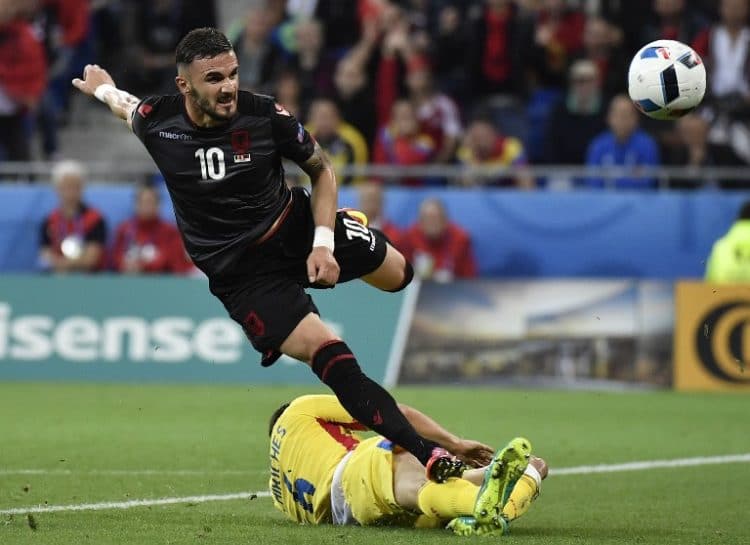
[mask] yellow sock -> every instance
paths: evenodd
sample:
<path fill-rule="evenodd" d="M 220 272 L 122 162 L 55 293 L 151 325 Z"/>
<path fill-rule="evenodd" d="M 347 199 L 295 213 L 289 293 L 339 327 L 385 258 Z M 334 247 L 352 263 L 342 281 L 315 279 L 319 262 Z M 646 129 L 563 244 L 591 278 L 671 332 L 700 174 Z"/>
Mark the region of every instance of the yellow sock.
<path fill-rule="evenodd" d="M 445 521 L 441 519 L 423 514 L 419 515 L 414 524 L 414 528 L 419 529 L 434 529 L 441 528 L 445 526 Z"/>
<path fill-rule="evenodd" d="M 427 516 L 442 519 L 449 519 L 472 514 L 478 493 L 479 487 L 466 480 L 454 478 L 444 483 L 427 482 L 419 491 L 417 500 L 420 510 Z"/>
<path fill-rule="evenodd" d="M 539 493 L 541 482 L 541 477 L 538 472 L 533 466 L 529 465 L 526 471 L 517 482 L 512 491 L 510 496 L 503 509 L 503 514 L 508 521 L 515 520 L 524 514 L 528 509 Z"/>

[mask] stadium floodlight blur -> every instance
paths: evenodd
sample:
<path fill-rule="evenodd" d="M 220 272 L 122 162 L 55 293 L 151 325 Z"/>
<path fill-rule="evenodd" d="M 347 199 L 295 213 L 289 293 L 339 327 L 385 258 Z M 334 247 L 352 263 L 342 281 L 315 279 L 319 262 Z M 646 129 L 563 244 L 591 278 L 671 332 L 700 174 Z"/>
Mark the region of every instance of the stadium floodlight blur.
<path fill-rule="evenodd" d="M 450 185 L 471 177 L 478 179 L 494 179 L 513 176 L 522 173 L 535 179 L 539 187 L 556 190 L 574 189 L 576 180 L 591 178 L 605 179 L 605 187 L 614 188 L 616 179 L 626 176 L 633 178 L 657 178 L 659 189 L 668 189 L 672 180 L 693 181 L 696 188 L 716 186 L 719 180 L 726 188 L 744 182 L 743 187 L 750 182 L 750 172 L 747 167 L 668 167 L 662 166 L 616 167 L 612 166 L 600 167 L 561 165 L 527 166 L 503 166 L 421 165 L 409 166 L 376 164 L 344 165 L 336 171 L 339 180 L 351 177 L 388 180 L 417 179 L 444 180 Z M 97 161 L 85 163 L 93 182 L 120 182 L 147 178 L 158 173 L 155 165 L 145 158 L 142 162 L 119 162 Z M 51 173 L 54 163 L 37 161 L 33 162 L 0 162 L 0 183 L 28 179 L 47 182 L 51 179 Z M 301 171 L 294 165 L 288 165 L 287 172 L 290 176 L 300 175 Z M 398 186 L 398 183 L 388 182 L 387 186 Z"/>

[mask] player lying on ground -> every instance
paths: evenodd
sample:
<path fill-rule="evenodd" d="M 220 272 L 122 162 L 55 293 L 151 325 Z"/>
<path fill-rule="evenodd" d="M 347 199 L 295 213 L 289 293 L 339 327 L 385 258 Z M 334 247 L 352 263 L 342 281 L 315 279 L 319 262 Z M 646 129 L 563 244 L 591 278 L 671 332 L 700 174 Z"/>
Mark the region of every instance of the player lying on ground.
<path fill-rule="evenodd" d="M 501 534 L 507 531 L 508 523 L 524 514 L 539 493 L 542 479 L 546 477 L 547 467 L 542 459 L 530 456 L 531 447 L 527 439 L 516 438 L 493 456 L 492 448 L 475 441 L 459 439 L 423 413 L 404 405 L 398 405 L 417 432 L 455 453 L 469 465 L 486 467 L 465 470 L 461 478 L 451 478 L 443 483 L 427 482 L 423 465 L 412 455 L 380 436 L 362 440 L 355 432 L 367 429 L 349 414 L 333 395 L 307 395 L 283 405 L 272 414 L 269 426 L 270 446 L 270 475 L 269 486 L 275 507 L 295 522 L 319 524 L 403 525 L 430 528 L 446 526 L 459 535 Z"/>
<path fill-rule="evenodd" d="M 412 267 L 379 231 L 371 230 L 344 212 L 337 212 L 337 187 L 330 161 L 301 124 L 271 98 L 238 89 L 238 61 L 229 40 L 215 28 L 191 30 L 176 48 L 178 95 L 148 97 L 142 100 L 116 88 L 111 76 L 97 65 L 86 65 L 82 79 L 72 80 L 77 89 L 106 103 L 115 115 L 124 120 L 145 146 L 164 176 L 174 208 L 178 226 L 191 259 L 209 278 L 210 291 L 222 301 L 232 318 L 241 324 L 254 347 L 262 354 L 262 366 L 272 365 L 282 353 L 307 363 L 356 419 L 411 452 L 428 468 L 429 477 L 439 482 L 464 470 L 461 464 L 435 443 L 418 435 L 402 414 L 390 394 L 363 373 L 349 347 L 323 323 L 305 287 L 327 288 L 359 277 L 382 291 L 404 290 L 413 277 Z M 291 191 L 285 184 L 282 157 L 294 161 L 311 177 L 312 195 L 300 188 Z"/>

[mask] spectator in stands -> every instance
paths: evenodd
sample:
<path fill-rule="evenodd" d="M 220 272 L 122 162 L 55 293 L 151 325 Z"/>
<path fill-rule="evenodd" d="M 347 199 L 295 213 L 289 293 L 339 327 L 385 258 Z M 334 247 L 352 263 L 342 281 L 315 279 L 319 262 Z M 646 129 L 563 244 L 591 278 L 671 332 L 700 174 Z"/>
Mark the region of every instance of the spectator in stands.
<path fill-rule="evenodd" d="M 455 102 L 447 95 L 437 92 L 433 86 L 431 70 L 425 58 L 420 56 L 411 57 L 408 65 L 406 83 L 409 90 L 409 96 L 416 108 L 417 116 L 422 129 L 433 138 L 436 148 L 436 152 L 432 160 L 437 163 L 448 163 L 453 161 L 462 132 L 461 120 Z"/>
<path fill-rule="evenodd" d="M 704 167 L 729 166 L 739 166 L 743 163 L 733 152 L 729 146 L 710 143 L 708 139 L 710 124 L 705 118 L 693 113 L 680 118 L 676 123 L 676 131 L 679 146 L 667 149 L 665 156 L 664 165 L 687 167 L 693 167 L 697 178 L 678 178 L 670 181 L 670 187 L 683 189 L 696 188 L 703 186 L 713 186 L 720 185 L 727 188 L 742 188 L 747 189 L 747 185 L 742 183 L 708 178 L 701 174 L 700 169 Z"/>
<path fill-rule="evenodd" d="M 37 108 L 45 91 L 47 69 L 43 45 L 36 37 L 30 24 L 22 20 L 0 21 L 0 160 L 23 161 L 31 159 L 30 137 L 27 127 L 29 115 Z"/>
<path fill-rule="evenodd" d="M 410 101 L 402 99 L 393 103 L 391 121 L 379 131 L 374 153 L 374 162 L 382 164 L 397 165 L 404 166 L 428 164 L 434 157 L 436 150 L 435 144 L 430 135 L 422 131 L 413 105 Z M 401 181 L 402 185 L 423 185 L 426 180 L 414 178 L 408 178 Z"/>
<path fill-rule="evenodd" d="M 147 273 L 156 274 L 163 273 L 182 274 L 191 269 L 180 235 L 174 225 L 161 219 L 159 215 L 160 203 L 160 194 L 154 186 L 142 185 L 136 190 L 135 216 L 118 226 L 112 251 L 112 265 L 116 271 L 128 274 L 140 274 Z"/>
<path fill-rule="evenodd" d="M 736 221 L 725 235 L 715 242 L 707 262 L 705 276 L 706 281 L 720 283 L 743 283 L 750 282 L 750 201 L 746 201 L 742 206 Z"/>
<path fill-rule="evenodd" d="M 434 49 L 432 57 L 434 61 L 434 75 L 437 87 L 443 92 L 455 99 L 461 104 L 467 103 L 471 99 L 470 88 L 470 79 L 466 69 L 466 55 L 469 45 L 468 37 L 462 26 L 462 14 L 457 6 L 449 4 L 442 7 L 439 13 L 437 28 L 433 41 Z"/>
<path fill-rule="evenodd" d="M 715 0 L 690 0 L 690 5 L 700 12 L 701 15 L 708 20 L 717 20 L 719 17 L 719 3 Z"/>
<path fill-rule="evenodd" d="M 469 235 L 464 229 L 449 220 L 443 203 L 437 199 L 426 199 L 420 206 L 418 222 L 403 233 L 400 249 L 413 265 L 417 276 L 441 282 L 448 282 L 456 278 L 471 278 L 477 275 L 476 264 Z"/>
<path fill-rule="evenodd" d="M 427 54 L 432 45 L 431 31 L 438 25 L 438 20 L 437 16 L 439 8 L 443 7 L 443 4 L 449 4 L 450 0 L 446 1 L 440 0 L 436 2 L 428 0 L 401 0 L 403 1 L 393 2 L 398 4 L 404 12 L 405 16 L 409 23 L 410 31 L 410 39 L 415 50 L 422 54 Z"/>
<path fill-rule="evenodd" d="M 72 78 L 81 73 L 85 64 L 91 61 L 92 54 L 89 37 L 89 21 L 90 17 L 89 0 L 45 0 L 37 18 L 38 24 L 43 30 L 44 41 L 49 69 L 47 90 L 40 106 L 38 118 L 42 137 L 42 148 L 45 159 L 53 159 L 58 149 L 57 130 L 67 109 L 72 88 L 70 82 Z"/>
<path fill-rule="evenodd" d="M 522 167 L 526 165 L 527 161 L 522 142 L 516 138 L 500 134 L 490 120 L 481 118 L 473 121 L 468 127 L 461 146 L 458 151 L 457 156 L 460 163 L 468 167 L 489 167 L 493 166 L 502 167 Z M 534 187 L 534 180 L 521 170 L 514 175 L 495 175 L 488 177 L 469 171 L 468 177 L 463 180 L 464 185 L 481 185 L 514 186 L 529 189 Z"/>
<path fill-rule="evenodd" d="M 362 165 L 368 163 L 368 148 L 363 136 L 352 126 L 342 121 L 336 104 L 328 99 L 316 99 L 310 109 L 309 122 L 307 126 L 308 131 L 328 154 L 337 173 L 344 167 L 355 165 Z M 348 185 L 355 181 L 362 181 L 351 176 L 345 176 L 340 179 L 344 185 Z"/>
<path fill-rule="evenodd" d="M 275 82 L 274 95 L 276 102 L 280 104 L 289 112 L 298 119 L 304 119 L 306 110 L 303 100 L 301 86 L 299 79 L 296 73 L 290 70 L 285 70 L 279 74 Z"/>
<path fill-rule="evenodd" d="M 626 90 L 627 60 L 621 46 L 623 36 L 621 31 L 600 17 L 592 16 L 586 20 L 583 36 L 584 49 L 579 58 L 586 59 L 595 63 L 597 67 L 599 82 L 606 100 Z"/>
<path fill-rule="evenodd" d="M 655 40 L 662 39 L 675 40 L 690 44 L 707 24 L 704 18 L 695 10 L 691 7 L 686 7 L 686 0 L 653 0 L 653 8 L 654 16 L 646 19 L 641 36 L 641 42 L 645 44 Z"/>
<path fill-rule="evenodd" d="M 708 96 L 706 102 L 712 119 L 711 142 L 730 145 L 741 159 L 750 164 L 750 129 L 748 125 L 750 118 L 750 27 L 748 23 L 749 0 L 722 0 L 720 6 L 721 21 L 698 36 L 693 45 L 696 50 L 704 59 L 708 74 Z"/>
<path fill-rule="evenodd" d="M 515 4 L 509 0 L 486 0 L 485 5 L 470 13 L 469 24 L 470 45 L 467 54 L 467 63 L 475 95 L 486 95 L 500 93 L 519 93 L 523 88 L 523 77 L 518 77 L 521 65 L 520 56 L 521 48 L 518 16 Z"/>
<path fill-rule="evenodd" d="M 606 128 L 601 85 L 597 65 L 592 61 L 583 59 L 574 62 L 569 71 L 569 84 L 567 94 L 559 102 L 551 114 L 545 140 L 544 161 L 553 164 L 584 164 L 588 144 Z"/>
<path fill-rule="evenodd" d="M 174 93 L 174 50 L 180 39 L 188 32 L 196 27 L 216 26 L 216 14 L 213 0 L 204 0 L 200 2 L 191 2 L 188 10 L 184 0 L 135 0 L 130 11 L 131 19 L 129 26 L 132 30 L 125 43 L 133 45 L 135 57 L 131 62 L 135 67 L 125 73 L 132 80 L 128 87 L 137 94 L 166 93 Z"/>
<path fill-rule="evenodd" d="M 129 68 L 123 61 L 123 52 L 126 51 L 125 32 L 122 13 L 123 9 L 119 0 L 105 0 L 92 3 L 91 8 L 91 16 L 92 46 L 95 53 L 95 62 L 101 66 L 109 67 L 114 80 L 118 82 L 124 80 L 122 71 Z"/>
<path fill-rule="evenodd" d="M 269 17 L 269 26 L 273 29 L 278 29 L 287 23 L 292 22 L 292 18 L 293 14 L 289 12 L 288 8 L 289 4 L 289 0 L 265 0 L 265 9 Z M 312 14 L 302 17 L 296 17 L 299 19 L 311 19 Z"/>
<path fill-rule="evenodd" d="M 399 247 L 401 235 L 400 229 L 393 223 L 386 218 L 384 214 L 384 194 L 382 184 L 370 182 L 359 185 L 359 209 L 367 216 L 369 227 L 379 230 L 384 233 L 395 247 Z"/>
<path fill-rule="evenodd" d="M 296 51 L 291 61 L 291 67 L 298 75 L 301 86 L 301 96 L 310 100 L 319 96 L 330 96 L 333 91 L 333 76 L 336 64 L 336 57 L 331 53 L 327 53 L 323 48 L 323 28 L 320 22 L 314 19 L 301 20 L 295 25 Z"/>
<path fill-rule="evenodd" d="M 433 85 L 431 69 L 425 56 L 416 52 L 410 39 L 408 23 L 402 15 L 384 38 L 376 85 L 378 115 L 381 125 L 386 112 L 390 112 L 393 104 L 399 95 L 399 67 L 402 63 L 406 68 L 406 84 L 410 98 L 416 110 L 421 129 L 432 137 L 436 149 L 431 162 L 444 163 L 452 161 L 461 135 L 461 122 L 456 104 L 450 97 L 436 91 Z"/>
<path fill-rule="evenodd" d="M 542 87 L 561 88 L 564 83 L 569 59 L 580 51 L 583 44 L 582 40 L 585 18 L 580 10 L 567 7 L 565 0 L 543 0 L 541 8 L 537 14 L 530 43 L 524 44 L 529 56 L 529 65 L 534 74 L 535 84 Z"/>
<path fill-rule="evenodd" d="M 383 29 L 384 34 L 381 42 L 380 55 L 375 83 L 376 93 L 376 99 L 377 125 L 381 126 L 386 123 L 392 112 L 392 106 L 401 93 L 402 73 L 401 67 L 415 55 L 409 37 L 409 31 L 408 22 L 398 9 L 393 9 L 394 18 L 391 24 Z M 382 19 L 379 24 L 383 24 Z"/>
<path fill-rule="evenodd" d="M 96 210 L 87 206 L 82 200 L 82 196 L 85 179 L 85 170 L 79 162 L 67 160 L 57 163 L 52 172 L 52 179 L 59 198 L 59 206 L 44 220 L 40 231 L 40 263 L 43 269 L 59 273 L 82 272 L 94 272 L 101 269 L 105 258 L 106 226 L 102 215 Z"/>
<path fill-rule="evenodd" d="M 271 26 L 270 18 L 265 9 L 257 5 L 249 9 L 245 18 L 245 29 L 234 44 L 234 48 L 239 62 L 239 78 L 241 88 L 258 92 L 269 92 L 274 81 L 284 66 L 283 54 L 280 48 L 270 40 Z"/>
<path fill-rule="evenodd" d="M 350 0 L 315 0 L 315 5 L 314 17 L 320 21 L 324 21 L 326 26 L 325 41 L 325 48 L 330 51 L 344 51 L 356 43 L 360 35 L 361 30 L 360 21 L 360 11 L 364 7 L 360 5 L 367 2 L 357 2 Z"/>
<path fill-rule="evenodd" d="M 373 91 L 368 82 L 368 77 L 362 65 L 346 56 L 338 63 L 334 77 L 335 87 L 334 99 L 341 112 L 343 119 L 352 124 L 365 138 L 369 145 L 374 142 L 376 129 L 375 102 Z"/>
<path fill-rule="evenodd" d="M 617 1 L 610 1 L 600 2 L 598 14 L 611 24 L 622 36 L 622 44 L 625 51 L 634 53 L 643 45 L 642 36 L 645 21 L 654 16 L 652 10 L 653 0 L 628 0 L 627 2 Z"/>
<path fill-rule="evenodd" d="M 628 95 L 616 95 L 610 103 L 607 120 L 609 130 L 596 137 L 589 145 L 586 164 L 590 166 L 603 167 L 628 167 L 635 171 L 641 166 L 659 166 L 658 148 L 654 139 L 639 127 L 639 115 Z M 655 178 L 621 177 L 610 180 L 600 178 L 590 178 L 586 180 L 587 185 L 594 187 L 614 186 L 620 188 L 652 188 L 656 186 Z"/>
<path fill-rule="evenodd" d="M 359 6 L 358 7 L 360 23 L 363 33 L 368 25 L 374 23 L 379 27 L 380 32 L 385 33 L 394 27 L 397 20 L 405 16 L 404 7 L 405 2 L 398 0 L 359 0 Z"/>

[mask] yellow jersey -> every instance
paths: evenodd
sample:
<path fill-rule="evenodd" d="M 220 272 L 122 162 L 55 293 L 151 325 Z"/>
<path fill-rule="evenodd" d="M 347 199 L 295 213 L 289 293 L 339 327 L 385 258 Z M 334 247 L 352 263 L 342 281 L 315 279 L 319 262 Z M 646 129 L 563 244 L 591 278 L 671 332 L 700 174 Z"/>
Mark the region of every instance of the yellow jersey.
<path fill-rule="evenodd" d="M 334 171 L 338 173 L 344 166 L 368 164 L 368 148 L 364 136 L 353 126 L 345 122 L 340 122 L 334 137 L 326 140 L 321 139 L 316 133 L 316 128 L 314 124 L 307 124 L 305 128 L 318 142 L 325 151 L 334 167 Z M 341 183 L 345 185 L 362 182 L 363 178 L 354 178 L 350 176 L 342 178 Z"/>
<path fill-rule="evenodd" d="M 335 469 L 344 456 L 358 445 L 361 439 L 354 431 L 367 429 L 353 419 L 333 395 L 307 395 L 295 399 L 275 423 L 271 436 L 269 449 L 270 469 L 269 489 L 275 506 L 293 521 L 319 524 L 331 521 L 331 486 Z"/>
<path fill-rule="evenodd" d="M 728 232 L 714 244 L 707 265 L 705 279 L 710 282 L 735 283 L 741 283 L 750 282 L 750 220 L 742 219 L 735 222 Z"/>

